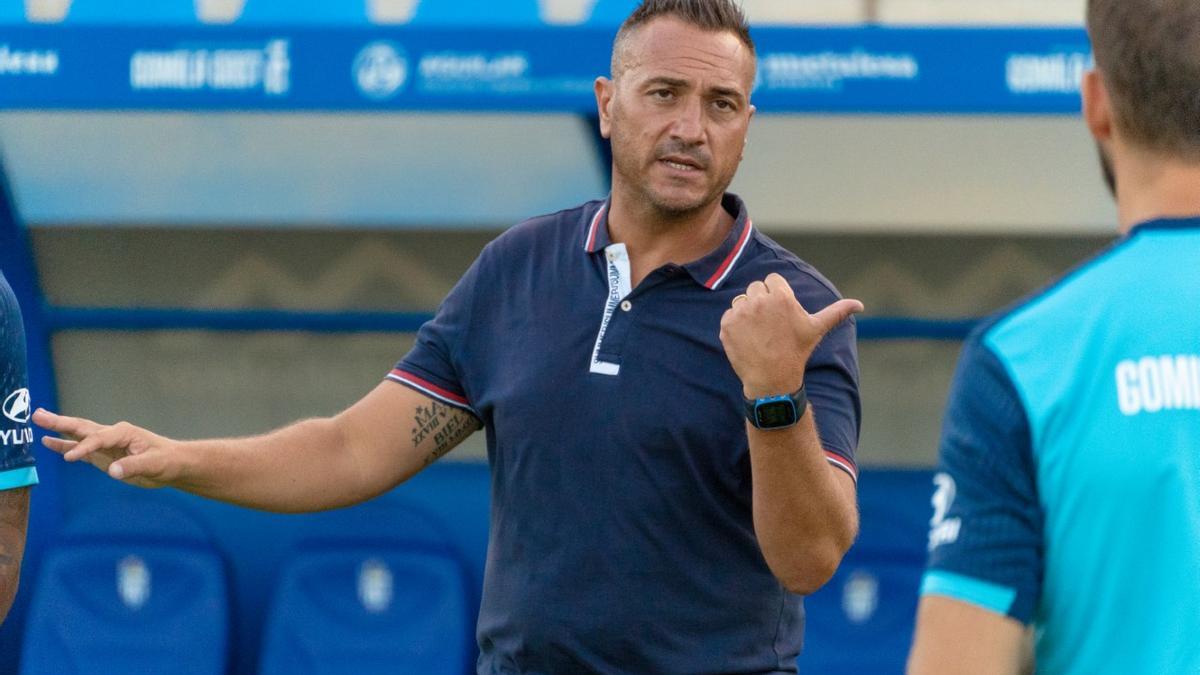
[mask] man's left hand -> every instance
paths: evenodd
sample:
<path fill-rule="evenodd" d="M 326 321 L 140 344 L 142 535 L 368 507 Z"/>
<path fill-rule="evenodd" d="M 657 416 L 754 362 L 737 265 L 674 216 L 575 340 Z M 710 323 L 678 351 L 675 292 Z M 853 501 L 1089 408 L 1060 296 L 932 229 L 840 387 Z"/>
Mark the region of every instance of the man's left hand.
<path fill-rule="evenodd" d="M 793 289 L 781 275 L 772 272 L 764 281 L 751 283 L 744 295 L 738 295 L 721 319 L 720 337 L 730 362 L 743 384 L 745 398 L 755 398 L 791 393 L 803 385 L 805 369 L 808 359 L 826 334 L 853 314 L 864 310 L 859 300 L 840 300 L 814 314 L 809 314 L 796 298 Z"/>

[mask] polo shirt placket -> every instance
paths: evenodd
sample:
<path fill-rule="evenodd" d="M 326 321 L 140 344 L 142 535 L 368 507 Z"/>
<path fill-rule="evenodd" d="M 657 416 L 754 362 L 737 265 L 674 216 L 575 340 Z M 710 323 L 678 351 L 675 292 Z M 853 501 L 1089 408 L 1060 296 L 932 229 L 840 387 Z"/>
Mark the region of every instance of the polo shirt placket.
<path fill-rule="evenodd" d="M 585 251 L 592 255 L 601 254 L 608 285 L 608 294 L 600 322 L 590 367 L 590 373 L 613 376 L 619 375 L 621 355 L 631 328 L 637 320 L 637 312 L 643 298 L 657 286 L 669 280 L 682 270 L 687 271 L 698 284 L 711 291 L 719 289 L 750 242 L 753 224 L 743 210 L 720 247 L 711 254 L 684 267 L 670 263 L 651 272 L 637 288 L 631 288 L 631 268 L 626 244 L 611 242 L 607 226 L 608 203 L 605 203 L 592 218 L 586 237 Z"/>

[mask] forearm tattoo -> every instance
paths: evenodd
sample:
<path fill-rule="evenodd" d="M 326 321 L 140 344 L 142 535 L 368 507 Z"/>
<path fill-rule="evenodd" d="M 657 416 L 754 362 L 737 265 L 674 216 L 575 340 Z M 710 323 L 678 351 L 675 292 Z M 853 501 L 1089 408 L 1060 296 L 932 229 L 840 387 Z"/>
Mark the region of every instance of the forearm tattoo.
<path fill-rule="evenodd" d="M 412 436 L 413 447 L 420 448 L 432 445 L 423 463 L 428 466 L 455 447 L 463 440 L 480 427 L 478 420 L 471 414 L 436 401 L 430 401 L 428 405 L 418 407 L 413 421 Z"/>

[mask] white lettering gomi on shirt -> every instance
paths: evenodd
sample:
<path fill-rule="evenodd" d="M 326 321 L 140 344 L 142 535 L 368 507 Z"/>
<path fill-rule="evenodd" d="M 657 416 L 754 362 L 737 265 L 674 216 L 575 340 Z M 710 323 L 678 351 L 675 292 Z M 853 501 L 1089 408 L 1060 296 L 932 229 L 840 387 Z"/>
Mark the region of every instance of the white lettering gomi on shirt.
<path fill-rule="evenodd" d="M 1129 359 L 1119 362 L 1115 370 L 1118 405 L 1121 412 L 1126 416 L 1175 410 L 1200 410 L 1200 355 L 1185 355 L 1146 356 L 1136 360 Z"/>

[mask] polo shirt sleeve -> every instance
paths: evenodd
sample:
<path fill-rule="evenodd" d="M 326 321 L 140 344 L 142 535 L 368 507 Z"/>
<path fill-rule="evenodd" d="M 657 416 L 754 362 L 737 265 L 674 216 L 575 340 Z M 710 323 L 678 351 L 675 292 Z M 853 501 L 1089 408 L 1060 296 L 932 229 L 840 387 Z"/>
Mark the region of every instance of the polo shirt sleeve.
<path fill-rule="evenodd" d="M 486 251 L 475 261 L 441 304 L 433 319 L 421 326 L 414 347 L 395 367 L 387 377 L 448 405 L 465 410 L 478 417 L 468 398 L 469 387 L 465 381 L 462 357 L 463 344 L 471 328 L 473 306 L 481 282 L 483 263 Z"/>
<path fill-rule="evenodd" d="M 20 312 L 15 299 L 2 276 L 0 276 L 0 491 L 35 485 L 38 480 L 32 448 L 33 436 L 29 418 L 32 411 L 28 386 L 24 331 Z"/>
<path fill-rule="evenodd" d="M 857 481 L 858 472 L 855 457 L 861 423 L 861 408 L 855 320 L 851 317 L 826 335 L 808 361 L 804 383 L 808 399 L 811 403 L 818 434 L 827 459 L 832 465 L 848 473 Z M 819 311 L 841 298 L 833 290 L 823 285 L 815 285 L 809 277 L 793 277 L 790 281 L 802 305 L 810 312 Z"/>
<path fill-rule="evenodd" d="M 1003 363 L 987 345 L 972 337 L 964 347 L 951 389 L 940 445 L 939 470 L 934 479 L 928 567 L 921 586 L 921 595 L 946 595 L 1028 624 L 1032 621 L 1039 598 L 1043 568 L 1042 528 L 1043 516 L 1038 499 L 1030 430 L 1024 405 Z"/>

